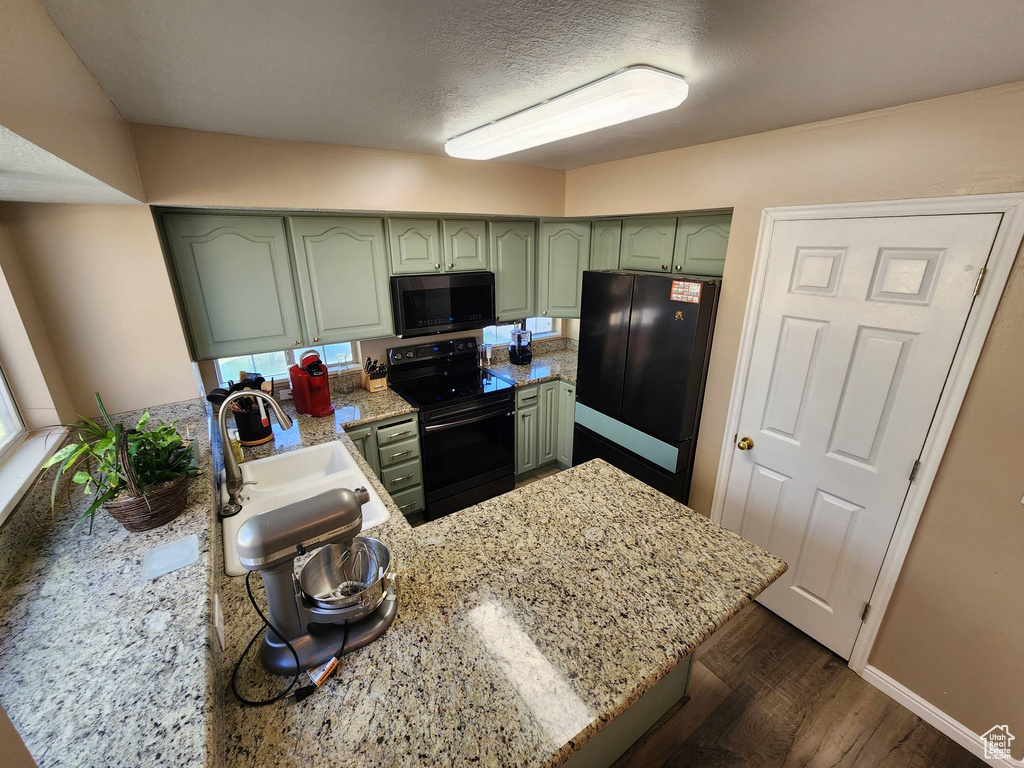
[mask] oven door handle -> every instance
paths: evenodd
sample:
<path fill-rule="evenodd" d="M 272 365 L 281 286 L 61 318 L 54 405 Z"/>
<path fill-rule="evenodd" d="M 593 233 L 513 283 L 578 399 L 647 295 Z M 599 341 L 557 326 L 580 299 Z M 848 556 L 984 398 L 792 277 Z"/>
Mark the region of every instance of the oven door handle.
<path fill-rule="evenodd" d="M 461 419 L 456 421 L 445 423 L 425 425 L 422 430 L 428 434 L 447 430 L 482 421 L 499 416 L 509 416 L 513 415 L 513 411 L 507 410 L 510 405 L 502 405 L 501 409 L 494 409 L 483 414 L 466 419 Z"/>

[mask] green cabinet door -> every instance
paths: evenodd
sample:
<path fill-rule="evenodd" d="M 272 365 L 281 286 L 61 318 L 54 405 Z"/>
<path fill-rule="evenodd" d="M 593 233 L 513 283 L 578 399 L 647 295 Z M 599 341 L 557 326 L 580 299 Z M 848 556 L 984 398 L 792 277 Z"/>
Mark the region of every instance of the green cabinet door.
<path fill-rule="evenodd" d="M 442 220 L 444 271 L 451 272 L 488 270 L 489 266 L 488 259 L 488 245 L 485 221 L 471 220 Z"/>
<path fill-rule="evenodd" d="M 668 272 L 672 268 L 673 252 L 676 230 L 676 217 L 626 219 L 623 223 L 621 238 L 619 265 L 621 269 L 641 270 L 655 272 Z"/>
<path fill-rule="evenodd" d="M 560 380 L 558 399 L 558 451 L 557 460 L 560 466 L 567 468 L 572 466 L 572 459 L 574 428 L 575 385 Z"/>
<path fill-rule="evenodd" d="M 346 433 L 353 442 L 360 453 L 370 466 L 376 476 L 380 476 L 380 466 L 374 426 L 370 425 L 362 425 L 356 427 L 346 428 Z"/>
<path fill-rule="evenodd" d="M 589 222 L 541 222 L 539 238 L 537 308 L 542 316 L 569 318 L 578 318 L 580 314 L 582 275 L 589 265 L 591 231 Z"/>
<path fill-rule="evenodd" d="M 297 301 L 283 219 L 278 217 L 165 214 L 163 219 L 172 261 L 196 360 L 281 350 L 301 346 L 303 342 Z"/>
<path fill-rule="evenodd" d="M 490 222 L 489 229 L 490 270 L 495 273 L 495 307 L 497 320 L 504 322 L 528 318 L 535 315 L 535 222 Z"/>
<path fill-rule="evenodd" d="M 293 217 L 289 221 L 308 342 L 314 344 L 327 344 L 393 336 L 393 325 L 383 224 L 381 219 L 310 217 Z"/>
<path fill-rule="evenodd" d="M 540 383 L 539 388 L 538 457 L 538 464 L 542 466 L 556 461 L 558 454 L 559 420 L 559 381 Z"/>
<path fill-rule="evenodd" d="M 516 390 L 516 417 L 515 432 L 516 454 L 516 475 L 522 475 L 537 469 L 540 465 L 538 458 L 540 406 L 540 394 L 539 387 L 535 385 L 521 388 Z"/>
<path fill-rule="evenodd" d="M 601 220 L 593 222 L 591 252 L 589 270 L 611 270 L 619 268 L 620 246 L 622 227 L 622 221 Z"/>
<path fill-rule="evenodd" d="M 709 216 L 691 217 L 679 217 L 677 226 L 673 267 L 675 272 L 707 276 L 721 276 L 723 272 L 731 224 L 731 214 Z"/>
<path fill-rule="evenodd" d="M 433 219 L 410 219 L 388 218 L 387 223 L 390 250 L 391 270 L 392 274 L 422 274 L 442 271 L 442 256 L 438 221 Z"/>

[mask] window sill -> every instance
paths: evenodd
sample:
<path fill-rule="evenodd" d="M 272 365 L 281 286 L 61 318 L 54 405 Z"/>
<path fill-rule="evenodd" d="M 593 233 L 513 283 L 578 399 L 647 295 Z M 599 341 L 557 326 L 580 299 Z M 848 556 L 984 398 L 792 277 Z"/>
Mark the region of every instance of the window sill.
<path fill-rule="evenodd" d="M 36 478 L 42 465 L 56 452 L 68 430 L 64 428 L 54 428 L 31 433 L 0 463 L 0 525 L 1 527 Z"/>

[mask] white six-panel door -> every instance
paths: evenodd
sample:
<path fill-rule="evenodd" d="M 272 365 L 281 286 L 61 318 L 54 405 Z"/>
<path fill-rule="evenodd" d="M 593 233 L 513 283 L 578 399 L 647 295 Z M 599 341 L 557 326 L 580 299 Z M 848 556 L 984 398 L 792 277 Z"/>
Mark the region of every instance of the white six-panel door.
<path fill-rule="evenodd" d="M 737 442 L 748 436 L 754 447 L 735 454 L 728 477 L 721 523 L 787 561 L 790 570 L 760 597 L 762 603 L 840 655 L 848 659 L 860 628 L 863 609 L 872 591 L 973 300 L 974 286 L 989 254 L 1001 217 L 997 214 L 779 221 L 772 236 L 767 272 L 740 413 Z"/>

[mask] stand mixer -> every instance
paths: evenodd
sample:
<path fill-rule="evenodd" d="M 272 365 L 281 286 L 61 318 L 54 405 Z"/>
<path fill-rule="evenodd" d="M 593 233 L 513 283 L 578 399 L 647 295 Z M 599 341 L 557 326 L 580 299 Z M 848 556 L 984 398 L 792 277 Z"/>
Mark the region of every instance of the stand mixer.
<path fill-rule="evenodd" d="M 270 623 L 261 647 L 261 660 L 266 670 L 279 675 L 296 674 L 363 646 L 382 635 L 393 622 L 397 613 L 397 596 L 388 548 L 376 539 L 358 536 L 362 526 L 362 505 L 370 499 L 365 488 L 335 488 L 250 518 L 240 528 L 236 537 L 239 560 L 246 569 L 259 572 L 266 590 Z M 322 546 L 303 566 L 296 577 L 294 560 Z"/>

